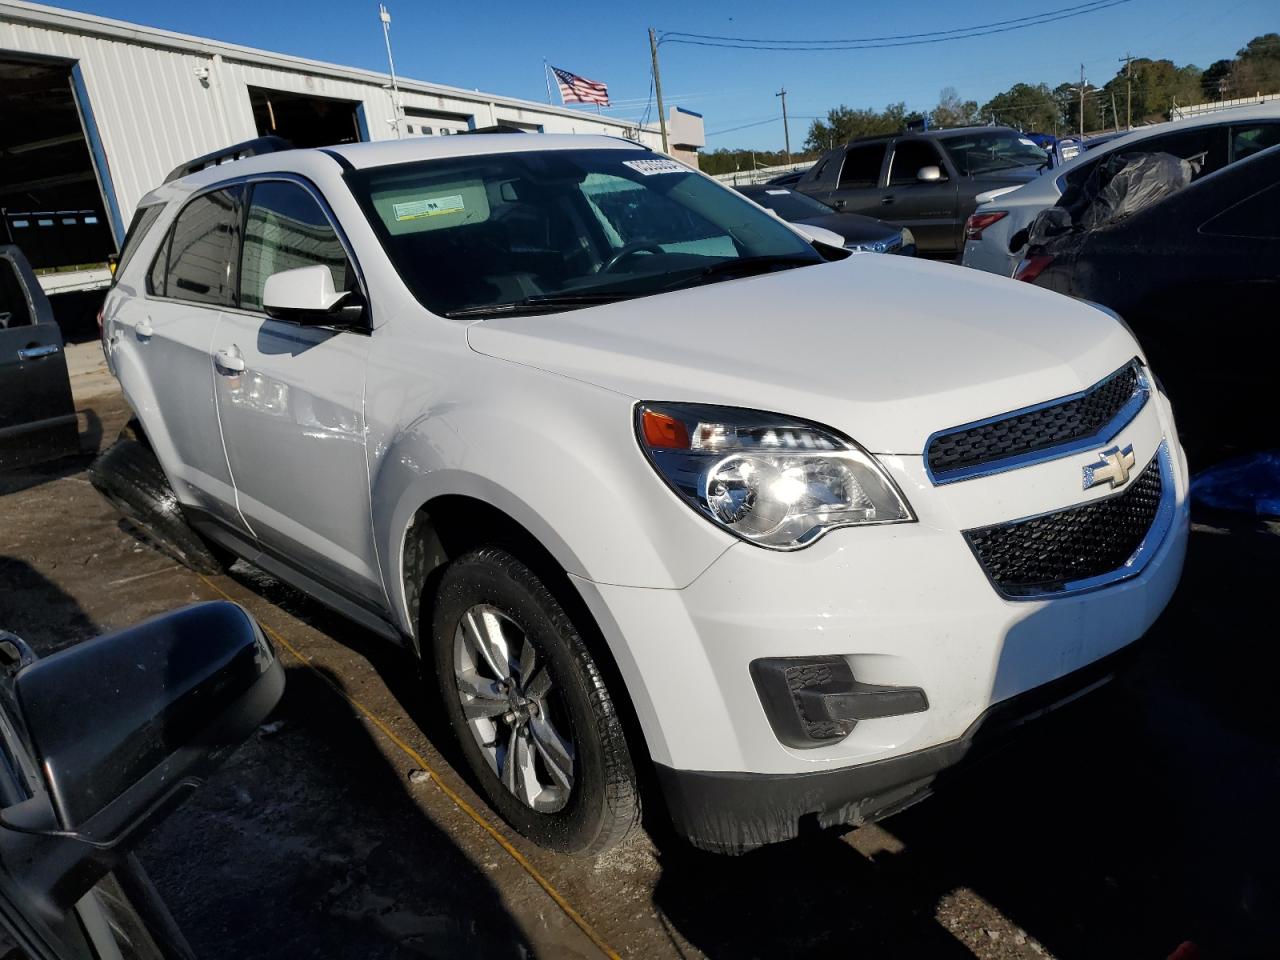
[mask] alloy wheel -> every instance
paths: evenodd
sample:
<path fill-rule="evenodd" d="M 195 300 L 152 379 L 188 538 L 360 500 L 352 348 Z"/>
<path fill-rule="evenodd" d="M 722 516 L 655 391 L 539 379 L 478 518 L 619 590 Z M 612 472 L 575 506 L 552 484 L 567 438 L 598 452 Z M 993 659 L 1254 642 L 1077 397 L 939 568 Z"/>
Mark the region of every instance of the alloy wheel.
<path fill-rule="evenodd" d="M 490 604 L 477 604 L 464 612 L 455 631 L 453 658 L 456 684 L 465 721 L 489 766 L 508 791 L 533 810 L 552 814 L 566 807 L 574 782 L 574 742 L 559 731 L 569 727 L 547 663 L 522 628 L 510 617 Z"/>

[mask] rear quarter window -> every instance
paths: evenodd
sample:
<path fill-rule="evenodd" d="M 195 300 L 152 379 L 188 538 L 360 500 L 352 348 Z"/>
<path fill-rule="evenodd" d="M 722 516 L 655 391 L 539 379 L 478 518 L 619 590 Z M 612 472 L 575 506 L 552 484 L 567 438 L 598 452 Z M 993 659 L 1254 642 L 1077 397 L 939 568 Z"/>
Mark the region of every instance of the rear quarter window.
<path fill-rule="evenodd" d="M 126 269 L 163 210 L 165 205 L 161 202 L 137 208 L 129 226 L 113 278 L 112 285 L 116 282 Z"/>

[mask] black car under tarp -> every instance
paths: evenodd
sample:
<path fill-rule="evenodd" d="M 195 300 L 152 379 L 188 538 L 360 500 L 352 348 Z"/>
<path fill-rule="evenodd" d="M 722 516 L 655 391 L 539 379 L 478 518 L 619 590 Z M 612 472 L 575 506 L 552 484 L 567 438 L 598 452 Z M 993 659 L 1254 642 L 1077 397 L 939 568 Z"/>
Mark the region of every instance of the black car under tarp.
<path fill-rule="evenodd" d="M 1113 156 L 1098 164 L 1079 189 L 1065 194 L 1058 204 L 1043 211 L 1034 219 L 1029 229 L 1028 241 L 1032 251 L 1051 254 L 1057 257 L 1067 256 L 1091 232 L 1112 225 L 1177 193 L 1189 185 L 1198 171 L 1198 164 L 1167 153 L 1138 153 Z"/>

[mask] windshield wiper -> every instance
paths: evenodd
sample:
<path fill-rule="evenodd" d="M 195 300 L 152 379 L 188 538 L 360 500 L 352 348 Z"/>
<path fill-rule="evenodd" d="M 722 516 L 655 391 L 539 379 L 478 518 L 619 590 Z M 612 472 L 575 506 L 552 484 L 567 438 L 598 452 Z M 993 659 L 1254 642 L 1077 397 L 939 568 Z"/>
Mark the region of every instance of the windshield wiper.
<path fill-rule="evenodd" d="M 809 256 L 789 254 L 790 255 L 769 255 L 723 260 L 703 268 L 692 274 L 681 277 L 660 289 L 667 290 L 688 284 L 696 284 L 708 281 L 718 277 L 743 276 L 769 272 L 777 268 L 789 268 L 816 264 L 823 262 L 821 258 L 815 259 Z"/>
<path fill-rule="evenodd" d="M 594 293 L 531 295 L 517 301 L 469 307 L 444 313 L 446 317 L 453 319 L 477 317 L 542 314 L 615 302 L 635 296 L 633 292 L 598 292 Z"/>

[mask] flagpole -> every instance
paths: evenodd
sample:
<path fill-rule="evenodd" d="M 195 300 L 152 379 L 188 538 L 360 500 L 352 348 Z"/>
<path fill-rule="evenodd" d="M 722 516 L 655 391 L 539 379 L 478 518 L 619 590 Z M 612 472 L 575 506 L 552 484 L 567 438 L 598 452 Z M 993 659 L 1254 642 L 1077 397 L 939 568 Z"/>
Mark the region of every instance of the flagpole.
<path fill-rule="evenodd" d="M 549 66 L 545 57 L 543 58 L 544 70 L 544 80 L 546 84 L 547 99 L 549 106 L 553 103 L 552 98 L 552 94 L 550 82 Z"/>

